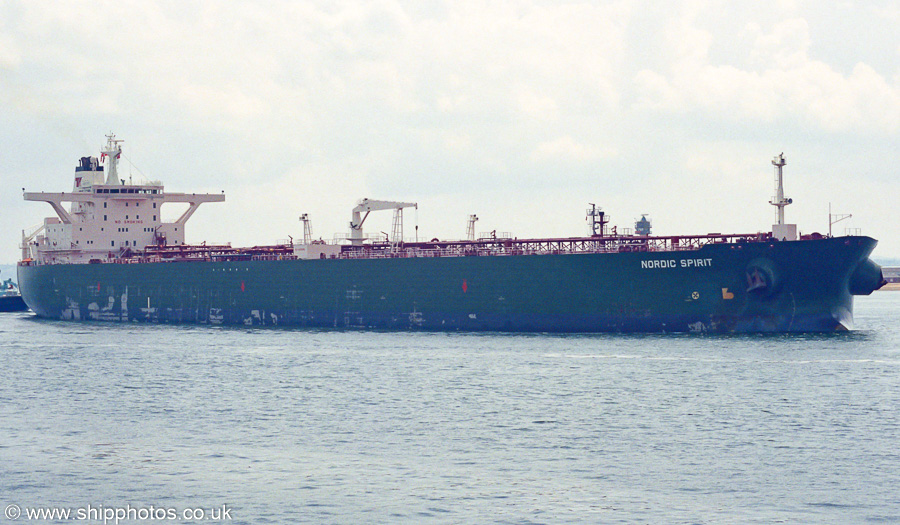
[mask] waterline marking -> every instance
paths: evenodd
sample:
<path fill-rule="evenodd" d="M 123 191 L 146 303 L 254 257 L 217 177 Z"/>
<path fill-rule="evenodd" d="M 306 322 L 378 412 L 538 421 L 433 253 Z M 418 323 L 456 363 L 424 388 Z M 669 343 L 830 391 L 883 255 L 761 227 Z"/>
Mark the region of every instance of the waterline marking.
<path fill-rule="evenodd" d="M 184 520 L 225 521 L 233 519 L 231 513 L 232 509 L 226 505 L 208 509 L 198 507 L 178 509 L 171 507 L 158 507 L 153 505 L 145 507 L 133 507 L 129 504 L 124 507 L 106 507 L 102 505 L 94 506 L 89 504 L 84 507 L 71 508 L 67 507 L 22 507 L 16 504 L 10 504 L 5 507 L 4 516 L 11 521 L 22 519 L 28 521 L 34 520 L 81 521 L 101 521 L 105 525 L 117 525 L 121 522 L 154 520 L 165 521 Z"/>

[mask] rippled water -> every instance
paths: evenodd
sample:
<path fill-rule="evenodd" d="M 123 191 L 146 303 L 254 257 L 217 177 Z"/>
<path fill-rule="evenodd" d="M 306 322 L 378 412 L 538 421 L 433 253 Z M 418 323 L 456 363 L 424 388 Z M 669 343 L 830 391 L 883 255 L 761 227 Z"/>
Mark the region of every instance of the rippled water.
<path fill-rule="evenodd" d="M 0 315 L 0 507 L 117 507 L 230 508 L 230 523 L 392 523 L 396 522 L 497 523 L 851 523 L 900 522 L 900 293 L 883 292 L 857 299 L 857 332 L 839 334 L 755 336 L 623 335 L 538 335 L 357 332 L 49 322 L 22 313 Z"/>

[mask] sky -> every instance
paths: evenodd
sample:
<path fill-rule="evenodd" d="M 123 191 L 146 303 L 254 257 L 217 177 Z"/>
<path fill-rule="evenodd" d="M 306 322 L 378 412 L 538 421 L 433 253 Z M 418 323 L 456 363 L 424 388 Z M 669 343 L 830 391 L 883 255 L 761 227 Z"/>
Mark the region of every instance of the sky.
<path fill-rule="evenodd" d="M 786 218 L 803 233 L 828 232 L 828 210 L 853 217 L 833 225 L 835 235 L 858 232 L 879 239 L 875 259 L 900 259 L 900 31 L 900 5 L 896 2 L 758 1 L 582 2 L 493 0 L 336 2 L 290 1 L 4 0 L 0 5 L 0 264 L 15 263 L 22 230 L 31 230 L 54 213 L 48 204 L 22 201 L 22 191 L 70 191 L 77 159 L 98 153 L 109 131 L 124 141 L 120 173 L 135 180 L 161 180 L 170 192 L 226 192 L 226 202 L 204 204 L 188 223 L 187 242 L 229 242 L 234 246 L 261 245 L 303 235 L 299 214 L 309 213 L 315 238 L 347 233 L 351 210 L 360 197 L 417 202 L 418 209 L 405 211 L 405 237 L 464 239 L 468 214 L 478 214 L 477 232 L 508 232 L 519 238 L 585 235 L 588 203 L 600 205 L 618 228 L 629 228 L 644 213 L 652 220 L 654 235 L 768 232 L 775 218 L 773 156 L 785 153 Z M 391 212 L 379 212 L 367 219 L 366 232 L 391 231 Z M 172 220 L 184 209 L 168 204 L 163 217 Z"/>

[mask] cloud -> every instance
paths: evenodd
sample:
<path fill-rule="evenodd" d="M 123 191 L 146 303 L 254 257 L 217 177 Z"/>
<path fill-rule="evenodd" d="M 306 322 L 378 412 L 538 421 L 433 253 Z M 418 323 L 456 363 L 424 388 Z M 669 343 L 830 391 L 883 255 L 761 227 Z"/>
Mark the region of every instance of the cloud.
<path fill-rule="evenodd" d="M 21 56 L 15 43 L 7 36 L 0 34 L 0 69 L 5 69 L 12 70 L 21 64 Z"/>
<path fill-rule="evenodd" d="M 467 204 L 475 193 L 491 196 L 478 205 L 513 211 L 552 195 L 553 203 L 580 208 L 573 200 L 603 192 L 613 212 L 625 217 L 653 211 L 654 201 L 685 202 L 702 190 L 712 217 L 731 217 L 734 204 L 714 200 L 712 183 L 761 180 L 768 199 L 771 156 L 784 149 L 794 165 L 815 164 L 815 169 L 849 172 L 864 158 L 868 169 L 852 182 L 863 187 L 893 178 L 900 121 L 900 72 L 893 28 L 896 8 L 839 11 L 853 20 L 833 22 L 830 8 L 790 2 L 731 4 L 685 0 L 663 5 L 633 0 L 567 3 L 537 0 L 470 1 L 430 3 L 383 0 L 343 3 L 256 1 L 174 3 L 101 0 L 87 17 L 82 1 L 9 0 L 0 11 L 0 131 L 10 150 L 30 159 L 26 167 L 6 167 L 0 174 L 6 186 L 53 190 L 71 185 L 69 163 L 94 151 L 104 132 L 116 131 L 147 177 L 163 179 L 173 191 L 226 190 L 229 221 L 265 209 L 265 223 L 287 217 L 294 228 L 298 211 L 314 211 L 318 232 L 328 225 L 329 202 L 342 230 L 346 206 L 367 192 L 381 198 L 446 203 L 458 200 L 452 232 L 473 210 Z M 195 217 L 191 235 L 223 240 L 214 216 L 222 212 L 212 207 Z M 227 226 L 233 239 L 254 239 L 261 230 L 236 219 Z M 48 211 L 13 200 L 8 208 L 34 222 Z M 571 224 L 545 218 L 530 227 L 564 232 Z M 703 214 L 682 214 L 677 224 L 695 227 Z M 678 207 L 659 207 L 677 218 Z"/>
<path fill-rule="evenodd" d="M 662 111 L 680 113 L 701 111 L 731 119 L 751 119 L 758 122 L 774 122 L 786 119 L 798 119 L 830 132 L 877 130 L 890 133 L 900 131 L 900 82 L 891 82 L 868 65 L 859 62 L 846 76 L 824 62 L 809 58 L 810 39 L 808 22 L 801 18 L 782 19 L 765 32 L 757 23 L 746 24 L 744 34 L 753 42 L 746 64 L 736 57 L 735 64 L 714 64 L 710 58 L 710 50 L 714 43 L 712 34 L 697 28 L 693 13 L 689 12 L 667 27 L 666 38 L 670 55 L 667 71 L 642 69 L 633 77 L 637 96 L 635 108 L 642 111 Z"/>
<path fill-rule="evenodd" d="M 537 119 L 544 120 L 555 120 L 558 116 L 559 106 L 554 98 L 547 96 L 543 96 L 524 86 L 517 89 L 516 99 L 518 111 L 525 115 L 531 116 Z"/>
<path fill-rule="evenodd" d="M 179 94 L 180 100 L 199 118 L 214 118 L 224 121 L 240 120 L 265 117 L 272 109 L 268 103 L 255 96 L 247 94 L 237 86 L 221 86 L 217 88 L 206 85 L 184 85 Z"/>
<path fill-rule="evenodd" d="M 606 150 L 593 146 L 587 145 L 577 142 L 570 136 L 565 136 L 539 144 L 536 149 L 532 152 L 531 157 L 533 161 L 543 162 L 556 161 L 572 161 L 581 162 L 592 161 L 607 157 L 613 156 L 615 152 L 611 150 Z"/>

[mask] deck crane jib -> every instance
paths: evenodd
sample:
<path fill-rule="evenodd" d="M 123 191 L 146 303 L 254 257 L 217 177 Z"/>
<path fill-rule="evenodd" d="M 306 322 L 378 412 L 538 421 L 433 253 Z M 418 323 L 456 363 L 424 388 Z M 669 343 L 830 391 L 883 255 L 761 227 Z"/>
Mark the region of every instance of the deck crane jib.
<path fill-rule="evenodd" d="M 352 216 L 350 224 L 350 237 L 351 245 L 357 246 L 361 246 L 365 239 L 362 229 L 364 223 L 369 214 L 373 211 L 388 210 L 394 210 L 394 216 L 391 237 L 390 241 L 395 244 L 402 242 L 403 236 L 403 229 L 402 212 L 403 208 L 413 207 L 417 209 L 417 203 L 386 201 L 362 198 L 352 210 Z"/>

